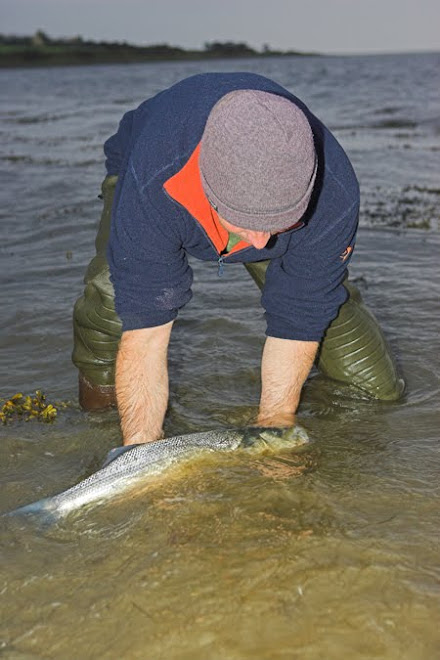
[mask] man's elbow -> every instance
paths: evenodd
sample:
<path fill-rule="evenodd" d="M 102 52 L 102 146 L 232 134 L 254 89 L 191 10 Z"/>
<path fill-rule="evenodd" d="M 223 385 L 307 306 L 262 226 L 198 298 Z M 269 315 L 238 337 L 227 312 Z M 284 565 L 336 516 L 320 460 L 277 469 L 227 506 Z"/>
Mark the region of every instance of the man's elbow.
<path fill-rule="evenodd" d="M 173 320 L 163 325 L 124 331 L 122 334 L 119 346 L 118 355 L 123 354 L 128 351 L 143 352 L 148 349 L 158 351 L 166 349 L 168 345 L 173 324 Z"/>

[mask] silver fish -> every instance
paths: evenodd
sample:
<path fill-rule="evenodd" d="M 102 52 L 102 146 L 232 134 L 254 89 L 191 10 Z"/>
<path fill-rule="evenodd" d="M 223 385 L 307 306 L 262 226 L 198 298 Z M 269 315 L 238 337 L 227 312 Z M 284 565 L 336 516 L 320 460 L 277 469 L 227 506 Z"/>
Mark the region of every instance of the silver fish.
<path fill-rule="evenodd" d="M 304 430 L 297 427 L 286 434 L 286 429 L 264 429 L 256 427 L 246 429 L 234 430 L 208 431 L 167 438 L 149 443 L 117 448 L 110 451 L 101 469 L 74 486 L 61 493 L 19 508 L 6 515 L 25 514 L 46 514 L 51 518 L 60 518 L 85 505 L 104 500 L 120 493 L 151 474 L 157 474 L 173 463 L 203 452 L 224 451 L 231 451 L 241 448 L 260 446 L 289 447 L 301 445 L 308 441 L 307 435 Z"/>

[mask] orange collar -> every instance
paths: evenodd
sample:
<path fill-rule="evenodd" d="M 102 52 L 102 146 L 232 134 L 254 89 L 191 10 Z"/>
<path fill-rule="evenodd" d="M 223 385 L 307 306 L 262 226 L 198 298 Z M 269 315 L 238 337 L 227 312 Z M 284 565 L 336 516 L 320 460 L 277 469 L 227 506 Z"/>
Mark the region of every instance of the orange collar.
<path fill-rule="evenodd" d="M 202 226 L 219 254 L 225 251 L 228 241 L 229 235 L 227 231 L 219 222 L 218 215 L 209 202 L 204 192 L 200 176 L 199 165 L 200 142 L 182 169 L 165 182 L 163 186 L 168 194 L 188 211 Z M 246 241 L 240 240 L 231 250 L 228 254 L 250 246 Z"/>

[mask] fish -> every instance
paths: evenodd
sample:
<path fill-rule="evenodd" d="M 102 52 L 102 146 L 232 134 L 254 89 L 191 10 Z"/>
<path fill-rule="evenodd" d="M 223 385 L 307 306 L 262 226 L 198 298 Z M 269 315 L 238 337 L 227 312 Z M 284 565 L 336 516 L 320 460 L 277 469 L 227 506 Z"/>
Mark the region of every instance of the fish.
<path fill-rule="evenodd" d="M 23 514 L 36 514 L 43 515 L 49 520 L 62 518 L 84 506 L 98 503 L 122 493 L 149 476 L 163 472 L 169 466 L 203 453 L 233 451 L 240 449 L 258 448 L 263 449 L 269 447 L 274 450 L 299 446 L 308 442 L 308 436 L 304 429 L 297 426 L 292 429 L 279 429 L 263 427 L 248 427 L 244 429 L 214 430 L 174 436 L 143 444 L 130 445 L 111 449 L 100 469 L 75 485 L 60 493 L 18 508 L 4 515 L 13 516 Z"/>

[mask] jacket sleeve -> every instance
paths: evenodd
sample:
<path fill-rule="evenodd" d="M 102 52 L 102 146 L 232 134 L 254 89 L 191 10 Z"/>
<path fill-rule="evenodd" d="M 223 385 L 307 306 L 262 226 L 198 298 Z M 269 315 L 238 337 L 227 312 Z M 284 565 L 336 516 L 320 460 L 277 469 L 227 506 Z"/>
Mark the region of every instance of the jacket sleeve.
<path fill-rule="evenodd" d="M 126 146 L 130 144 L 131 139 L 134 111 L 130 111 L 124 114 L 119 124 L 118 130 L 115 134 L 108 138 L 104 144 L 104 152 L 106 157 L 105 164 L 108 175 L 118 175 L 121 169 L 121 166 L 125 156 Z"/>
<path fill-rule="evenodd" d="M 262 301 L 266 314 L 268 336 L 306 341 L 320 341 L 330 323 L 337 315 L 340 307 L 349 296 L 343 284 L 347 274 L 347 267 L 353 252 L 358 221 L 359 206 L 358 201 L 336 222 L 321 222 L 313 228 L 312 223 L 297 234 L 304 232 L 301 240 L 297 242 L 293 233 L 288 250 L 282 257 L 272 260 L 268 268 Z"/>
<path fill-rule="evenodd" d="M 172 212 L 168 214 L 156 197 L 164 194 L 160 186 L 156 189 L 152 186 L 140 186 L 133 167 L 129 165 L 116 194 L 108 252 L 108 258 L 112 282 L 115 290 L 115 308 L 122 322 L 123 331 L 162 325 L 175 319 L 179 309 L 191 299 L 192 274 Z"/>

